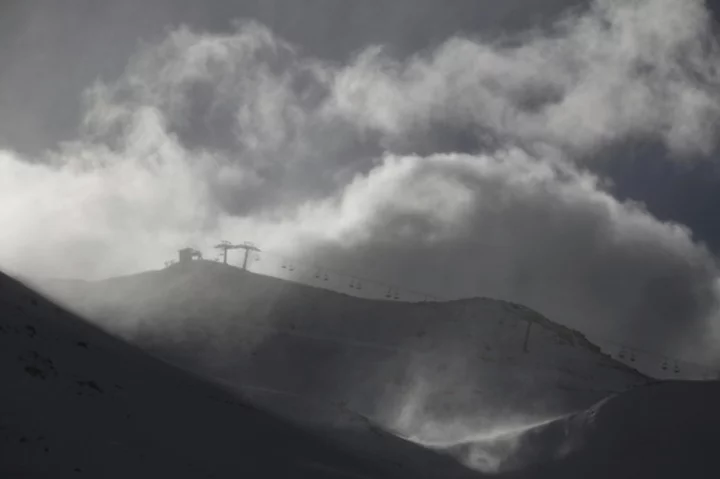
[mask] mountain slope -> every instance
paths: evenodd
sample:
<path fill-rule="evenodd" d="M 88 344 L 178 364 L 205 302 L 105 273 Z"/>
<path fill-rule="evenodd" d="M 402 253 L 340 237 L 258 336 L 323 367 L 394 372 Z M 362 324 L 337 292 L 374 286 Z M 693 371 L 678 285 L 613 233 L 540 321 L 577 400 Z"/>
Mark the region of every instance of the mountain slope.
<path fill-rule="evenodd" d="M 308 402 L 278 400 L 283 394 L 261 389 L 248 390 L 259 401 L 292 418 L 297 427 L 264 412 L 233 395 L 152 358 L 76 319 L 16 282 L 0 275 L 0 378 L 3 388 L 0 398 L 0 476 L 5 477 L 259 477 L 366 478 L 477 477 L 451 461 L 393 437 L 355 415 Z M 626 478 L 653 477 L 662 479 L 717 477 L 720 470 L 713 451 L 720 424 L 720 382 L 676 382 L 652 384 L 606 398 L 587 409 L 537 426 L 461 438 L 438 437 L 434 446 L 476 468 L 491 471 L 500 479 Z M 306 427 L 318 433 L 309 436 Z"/>
<path fill-rule="evenodd" d="M 153 358 L 67 313 L 14 280 L 0 273 L 0 477 L 101 477 L 105 478 L 152 477 L 194 478 L 205 477 L 304 477 L 313 478 L 468 477 L 468 472 L 455 463 L 387 435 L 373 437 L 389 451 L 386 456 L 392 459 L 394 447 L 402 451 L 403 460 L 390 461 L 341 449 L 320 436 L 311 434 L 255 407 L 230 392 Z"/>
<path fill-rule="evenodd" d="M 720 423 L 720 381 L 674 381 L 653 383 L 604 399 L 586 410 L 531 427 L 523 427 L 470 437 L 463 441 L 435 444 L 431 446 L 454 456 L 470 467 L 490 473 L 498 479 L 574 479 L 578 478 L 601 479 L 634 479 L 640 477 L 650 477 L 660 479 L 675 479 L 679 477 L 710 478 L 720 477 L 720 463 L 717 459 L 715 449 Z"/>
<path fill-rule="evenodd" d="M 578 333 L 555 324 L 527 308 L 500 301 L 478 299 L 440 303 L 406 303 L 362 299 L 258 275 L 213 262 L 197 261 L 187 265 L 176 265 L 165 270 L 93 283 L 57 283 L 45 286 L 51 294 L 107 328 L 184 367 L 237 384 L 277 389 L 307 398 L 341 403 L 411 436 L 430 440 L 466 433 L 447 430 L 442 424 L 462 419 L 469 428 L 491 428 L 519 415 L 533 422 L 586 407 L 610 394 L 645 382 L 647 377 L 607 356 Z"/>
<path fill-rule="evenodd" d="M 699 382 L 672 381 L 652 384 L 608 398 L 588 410 L 554 422 L 524 434 L 515 454 L 516 467 L 522 469 L 508 475 L 517 478 L 532 477 L 560 479 L 581 477 L 590 479 L 647 477 L 675 479 L 679 477 L 704 478 L 720 477 L 720 463 L 717 459 L 716 448 L 718 434 L 720 430 L 720 381 Z"/>

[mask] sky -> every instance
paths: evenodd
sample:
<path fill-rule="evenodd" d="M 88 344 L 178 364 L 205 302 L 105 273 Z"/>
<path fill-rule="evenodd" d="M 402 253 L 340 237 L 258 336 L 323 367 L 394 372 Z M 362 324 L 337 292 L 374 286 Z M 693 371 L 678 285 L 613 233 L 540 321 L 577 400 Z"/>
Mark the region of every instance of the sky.
<path fill-rule="evenodd" d="M 720 65 L 713 5 L 697 0 L 490 1 L 486 0 L 317 1 L 113 1 L 4 1 L 0 17 L 0 269 L 25 274 L 97 278 L 156 268 L 187 243 L 206 250 L 221 239 L 254 241 L 262 247 L 445 297 L 489 296 L 521 302 L 562 323 L 593 334 L 622 338 L 673 354 L 717 361 L 720 321 L 717 255 L 720 250 L 720 227 L 713 221 L 720 206 L 717 171 Z"/>

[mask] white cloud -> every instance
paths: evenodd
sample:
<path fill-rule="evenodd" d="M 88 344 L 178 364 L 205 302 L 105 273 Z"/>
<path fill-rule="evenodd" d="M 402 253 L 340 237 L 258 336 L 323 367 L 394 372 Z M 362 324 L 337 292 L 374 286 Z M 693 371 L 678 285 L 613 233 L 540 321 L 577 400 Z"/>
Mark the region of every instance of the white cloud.
<path fill-rule="evenodd" d="M 0 223 L 4 232 L 0 241 L 3 268 L 32 274 L 71 275 L 91 277 L 117 272 L 127 272 L 162 263 L 158 258 L 182 242 L 202 237 L 208 221 L 212 219 L 213 207 L 208 201 L 206 187 L 200 179 L 202 161 L 194 165 L 186 160 L 186 152 L 162 132 L 161 120 L 151 111 L 138 111 L 128 135 L 132 140 L 131 146 L 121 152 L 113 151 L 102 145 L 79 143 L 67 146 L 64 151 L 53 156 L 48 163 L 26 163 L 7 150 L 0 155 L 0 177 L 5 180 L 0 191 Z"/>
<path fill-rule="evenodd" d="M 718 55 L 704 3 L 693 0 L 596 1 L 588 11 L 568 15 L 551 30 L 497 40 L 451 38 L 434 50 L 403 59 L 391 58 L 379 48 L 368 48 L 346 65 L 328 64 L 304 55 L 260 25 L 246 22 L 229 34 L 200 33 L 179 27 L 157 45 L 144 45 L 115 84 L 96 84 L 87 91 L 87 114 L 79 140 L 50 153 L 46 161 L 31 162 L 8 150 L 0 156 L 0 265 L 15 270 L 56 275 L 103 276 L 158 266 L 187 242 L 206 248 L 221 238 L 255 240 L 267 248 L 301 246 L 351 269 L 375 264 L 378 277 L 448 294 L 498 296 L 522 301 L 563 322 L 602 332 L 619 331 L 660 342 L 704 335 L 716 303 L 714 258 L 681 226 L 659 222 L 639 206 L 618 201 L 601 189 L 602 179 L 584 171 L 582 164 L 597 150 L 637 136 L 663 141 L 674 153 L 707 152 L 716 144 L 720 102 L 717 73 Z"/>
<path fill-rule="evenodd" d="M 703 247 L 694 242 L 689 231 L 680 225 L 657 221 L 639 205 L 621 202 L 598 188 L 598 178 L 589 173 L 558 165 L 552 159 L 536 158 L 518 150 L 488 155 L 443 154 L 426 157 L 389 157 L 370 173 L 349 185 L 335 209 L 320 208 L 325 224 L 302 217 L 300 223 L 308 221 L 326 236 L 305 249 L 335 265 L 448 297 L 483 295 L 519 301 L 533 307 L 555 319 L 593 334 L 615 337 L 634 336 L 635 342 L 658 347 L 682 346 L 684 338 L 695 344 L 709 333 L 718 300 L 713 286 L 717 275 L 714 257 Z"/>
<path fill-rule="evenodd" d="M 720 105 L 716 92 L 719 80 L 716 71 L 719 59 L 716 45 L 711 36 L 709 17 L 701 1 L 638 0 L 634 1 L 597 1 L 587 14 L 560 22 L 552 34 L 536 35 L 510 44 L 481 42 L 463 38 L 451 39 L 435 51 L 406 60 L 392 60 L 376 48 L 363 52 L 354 64 L 337 74 L 334 95 L 338 109 L 353 121 L 393 136 L 448 123 L 491 132 L 506 140 L 529 144 L 535 141 L 572 149 L 577 155 L 619 139 L 637 135 L 658 136 L 677 151 L 708 150 L 715 144 Z"/>

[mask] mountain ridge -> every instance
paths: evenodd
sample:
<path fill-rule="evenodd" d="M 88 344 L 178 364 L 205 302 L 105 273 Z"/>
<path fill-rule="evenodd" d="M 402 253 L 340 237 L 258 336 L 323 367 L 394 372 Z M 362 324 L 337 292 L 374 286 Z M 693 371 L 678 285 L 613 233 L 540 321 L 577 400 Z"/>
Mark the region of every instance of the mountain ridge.
<path fill-rule="evenodd" d="M 9 477 L 32 477 L 50 474 L 54 477 L 75 477 L 85 474 L 94 477 L 234 477 L 245 474 L 264 477 L 288 476 L 313 478 L 382 477 L 478 477 L 446 457 L 389 435 L 365 434 L 346 442 L 342 430 L 331 438 L 321 429 L 311 430 L 288 421 L 234 393 L 231 388 L 212 383 L 151 356 L 137 348 L 107 334 L 56 305 L 15 280 L 0 274 L 0 377 L 4 390 L 0 397 L 0 473 Z M 389 450 L 385 456 L 374 453 L 380 446 Z"/>
<path fill-rule="evenodd" d="M 209 377 L 220 378 L 234 384 L 265 387 L 341 404 L 394 430 L 407 417 L 408 403 L 423 403 L 413 408 L 417 418 L 399 429 L 410 435 L 426 413 L 442 421 L 458 416 L 478 421 L 478 427 L 491 427 L 500 416 L 526 414 L 537 420 L 585 408 L 610 393 L 624 390 L 647 381 L 647 377 L 607 355 L 578 332 L 556 324 L 528 308 L 503 301 L 479 298 L 440 302 L 407 303 L 356 297 L 248 272 L 209 261 L 195 261 L 189 264 L 97 282 L 63 292 L 56 288 L 54 296 L 111 331 L 176 364 Z M 487 410 L 478 415 L 478 404 Z"/>

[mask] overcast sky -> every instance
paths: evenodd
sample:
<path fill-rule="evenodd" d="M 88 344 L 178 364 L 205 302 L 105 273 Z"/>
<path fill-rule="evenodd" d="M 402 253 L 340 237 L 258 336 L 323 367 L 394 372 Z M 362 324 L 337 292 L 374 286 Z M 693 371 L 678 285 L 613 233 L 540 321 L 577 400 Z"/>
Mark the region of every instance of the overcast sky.
<path fill-rule="evenodd" d="M 720 60 L 712 8 L 700 0 L 549 0 L 253 1 L 130 0 L 121 2 L 27 0 L 2 3 L 0 22 L 0 268 L 34 274 L 98 277 L 156 268 L 179 247 L 191 243 L 206 249 L 220 239 L 253 240 L 275 251 L 306 255 L 347 270 L 447 296 L 489 295 L 522 302 L 559 321 L 593 333 L 627 337 L 674 353 L 692 350 L 709 358 L 716 354 L 718 294 L 716 255 L 720 248 L 717 154 L 720 111 Z"/>

